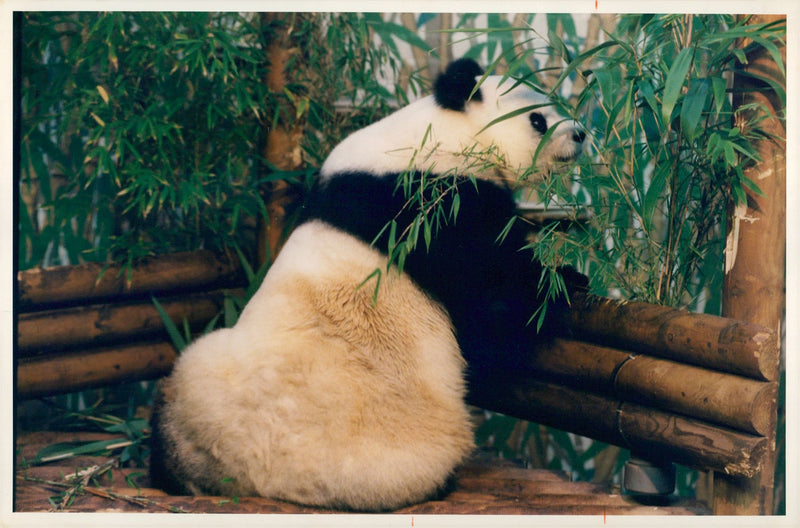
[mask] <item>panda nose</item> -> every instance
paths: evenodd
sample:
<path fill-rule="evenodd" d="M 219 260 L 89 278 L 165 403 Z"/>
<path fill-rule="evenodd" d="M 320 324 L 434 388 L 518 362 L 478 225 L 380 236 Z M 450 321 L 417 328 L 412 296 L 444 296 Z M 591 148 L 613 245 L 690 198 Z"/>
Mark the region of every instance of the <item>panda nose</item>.
<path fill-rule="evenodd" d="M 585 132 L 583 131 L 574 131 L 573 134 L 572 139 L 577 143 L 581 143 L 585 140 L 586 136 Z"/>

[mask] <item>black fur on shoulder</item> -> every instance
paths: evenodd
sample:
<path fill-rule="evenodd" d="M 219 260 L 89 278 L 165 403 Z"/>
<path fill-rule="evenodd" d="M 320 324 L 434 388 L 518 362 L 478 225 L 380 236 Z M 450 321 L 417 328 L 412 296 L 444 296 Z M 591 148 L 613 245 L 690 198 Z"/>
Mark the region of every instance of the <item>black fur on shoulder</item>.
<path fill-rule="evenodd" d="M 440 227 L 428 249 L 423 245 L 408 255 L 403 270 L 425 291 L 444 305 L 450 316 L 471 377 L 489 375 L 497 366 L 505 372 L 520 367 L 533 344 L 568 332 L 568 307 L 565 299 L 548 305 L 546 319 L 540 331 L 529 320 L 544 300 L 538 288 L 544 268 L 528 251 L 520 251 L 526 244 L 527 230 L 521 221 L 515 223 L 501 243 L 497 237 L 516 212 L 516 207 L 510 190 L 487 181 L 465 179 L 458 187 L 460 209 L 456 220 Z M 398 233 L 412 222 L 418 211 L 403 207 L 407 201 L 396 185 L 396 173 L 379 178 L 367 173 L 351 172 L 338 174 L 315 189 L 306 203 L 304 220 L 318 219 L 351 234 L 383 251 L 387 248 L 388 230 L 376 241 L 378 234 L 393 218 L 398 222 Z M 586 278 L 570 268 L 559 269 L 570 289 L 585 287 Z M 443 199 L 444 210 L 450 210 L 452 197 Z"/>
<path fill-rule="evenodd" d="M 472 100 L 481 101 L 483 97 L 478 89 L 473 95 L 472 92 L 476 85 L 476 77 L 484 74 L 482 69 L 473 59 L 459 59 L 449 64 L 444 73 L 436 79 L 434 87 L 434 94 L 437 105 L 450 110 L 463 111 L 466 103 L 472 93 Z"/>

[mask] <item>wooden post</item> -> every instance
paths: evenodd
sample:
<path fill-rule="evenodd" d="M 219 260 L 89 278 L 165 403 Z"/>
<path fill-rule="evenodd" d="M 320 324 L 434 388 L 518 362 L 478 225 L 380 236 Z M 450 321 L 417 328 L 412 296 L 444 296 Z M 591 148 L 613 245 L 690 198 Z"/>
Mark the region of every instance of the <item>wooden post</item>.
<path fill-rule="evenodd" d="M 292 46 L 291 40 L 292 26 L 290 19 L 299 15 L 288 13 L 262 13 L 261 18 L 264 31 L 273 31 L 268 37 L 270 41 L 266 51 L 269 69 L 264 81 L 272 93 L 282 95 L 288 82 L 287 67 L 293 55 L 298 54 L 298 49 Z M 268 184 L 265 189 L 266 206 L 269 218 L 267 223 L 262 219 L 259 225 L 258 256 L 260 265 L 273 260 L 277 254 L 284 235 L 286 206 L 293 200 L 293 194 L 287 181 L 277 180 Z M 268 129 L 263 147 L 263 156 L 270 163 L 279 169 L 288 171 L 298 169 L 303 163 L 300 141 L 304 130 L 300 123 L 278 120 L 277 127 Z M 285 109 L 290 115 L 294 115 L 294 109 Z"/>
<path fill-rule="evenodd" d="M 745 171 L 746 176 L 758 184 L 765 196 L 760 197 L 748 191 L 747 206 L 737 208 L 732 216 L 726 254 L 726 271 L 722 303 L 723 316 L 758 324 L 775 330 L 780 336 L 785 304 L 785 236 L 786 188 L 785 145 L 779 141 L 764 140 L 757 146 L 762 162 Z M 773 513 L 773 500 L 775 457 L 775 429 L 769 435 L 769 451 L 760 474 L 751 479 L 736 479 L 717 473 L 714 482 L 714 514 L 764 515 Z M 774 115 L 780 115 L 784 110 L 782 103 L 768 87 L 746 76 L 734 78 L 735 94 L 734 106 L 755 103 L 762 105 Z M 758 53 L 748 57 L 747 69 L 785 85 L 785 78 L 765 49 L 759 48 Z M 786 138 L 785 127 L 779 119 L 769 118 L 760 125 L 769 133 L 781 138 Z M 785 16 L 755 16 L 752 21 L 758 23 L 785 20 Z M 781 47 L 782 58 L 785 64 L 787 51 Z M 735 235 L 738 229 L 738 241 Z"/>

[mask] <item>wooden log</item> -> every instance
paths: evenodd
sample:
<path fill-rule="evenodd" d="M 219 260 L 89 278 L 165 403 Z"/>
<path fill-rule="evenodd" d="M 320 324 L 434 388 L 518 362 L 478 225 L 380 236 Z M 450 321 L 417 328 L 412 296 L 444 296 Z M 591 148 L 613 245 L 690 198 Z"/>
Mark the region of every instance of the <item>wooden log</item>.
<path fill-rule="evenodd" d="M 127 280 L 124 270 L 120 264 L 87 263 L 79 265 L 20 271 L 17 275 L 19 307 L 26 312 L 41 307 L 46 308 L 63 303 L 87 302 L 133 295 L 146 295 L 153 292 L 184 291 L 211 289 L 216 285 L 243 285 L 244 279 L 240 262 L 207 251 L 203 251 L 177 253 L 144 259 L 133 268 L 131 280 Z"/>
<path fill-rule="evenodd" d="M 690 416 L 763 436 L 775 428 L 775 411 L 778 387 L 777 382 L 764 382 L 643 355 L 634 355 L 615 349 L 572 340 L 557 339 L 530 355 L 529 365 L 537 375 L 546 379 L 554 379 L 568 386 L 601 392 L 619 399 Z"/>
<path fill-rule="evenodd" d="M 74 352 L 61 356 L 24 361 L 20 361 L 17 367 L 17 396 L 21 398 L 32 398 L 80 390 L 93 387 L 160 377 L 169 372 L 177 356 L 173 346 L 165 342 L 142 343 Z"/>
<path fill-rule="evenodd" d="M 781 71 L 769 51 L 761 46 L 748 56 L 744 68 L 749 72 L 734 77 L 734 107 L 763 119 L 758 126 L 767 135 L 785 140 L 766 137 L 756 145 L 759 162 L 744 169 L 744 175 L 758 185 L 763 194 L 759 195 L 748 189 L 746 203 L 734 208 L 727 224 L 729 229 L 725 252 L 726 258 L 722 302 L 722 315 L 763 325 L 776 331 L 778 335 L 784 322 L 786 274 L 786 127 L 780 116 L 785 116 L 786 102 L 760 78 L 769 79 L 786 89 L 785 72 Z M 762 473 L 750 481 L 734 480 L 718 474 L 714 480 L 714 511 L 718 514 L 764 515 L 773 513 L 776 456 L 774 430 L 770 437 L 770 452 Z M 756 15 L 751 20 L 752 24 L 787 22 L 785 15 Z M 777 41 L 782 63 L 786 65 L 786 46 Z M 742 48 L 749 43 L 743 41 Z"/>
<path fill-rule="evenodd" d="M 762 380 L 775 381 L 779 378 L 779 348 L 778 335 L 771 329 L 758 325 L 706 314 L 694 314 L 683 310 L 637 302 L 611 300 L 576 292 L 573 296 L 572 323 L 576 332 L 581 336 L 596 342 L 634 351 Z"/>
<path fill-rule="evenodd" d="M 634 360 L 626 362 L 619 370 L 615 384 L 616 394 L 622 399 L 636 402 L 660 409 L 687 415 L 763 436 L 776 427 L 774 412 L 777 405 L 778 382 L 761 382 L 737 376 L 679 364 L 646 356 L 637 356 Z"/>
<path fill-rule="evenodd" d="M 633 451 L 672 461 L 696 468 L 712 468 L 723 473 L 735 476 L 751 477 L 761 470 L 768 448 L 768 440 L 763 437 L 750 435 L 710 425 L 704 422 L 647 408 L 634 404 L 623 403 L 620 407 L 619 416 L 619 429 L 628 442 Z"/>
<path fill-rule="evenodd" d="M 468 399 L 471 404 L 624 447 L 636 452 L 651 455 L 655 458 L 662 458 L 696 468 L 709 468 L 736 476 L 753 476 L 759 469 L 767 449 L 767 439 L 674 414 L 596 394 L 542 381 L 506 378 L 473 382 Z"/>
<path fill-rule="evenodd" d="M 127 340 L 139 341 L 160 333 L 166 335 L 163 320 L 151 299 L 130 303 L 81 306 L 23 314 L 19 315 L 17 344 L 22 357 L 78 346 L 90 347 L 102 344 Z M 164 299 L 159 302 L 171 319 L 178 324 L 185 318 L 193 329 L 205 324 L 222 309 L 223 290 L 206 294 L 195 294 L 174 299 Z M 233 290 L 237 295 L 242 291 Z"/>

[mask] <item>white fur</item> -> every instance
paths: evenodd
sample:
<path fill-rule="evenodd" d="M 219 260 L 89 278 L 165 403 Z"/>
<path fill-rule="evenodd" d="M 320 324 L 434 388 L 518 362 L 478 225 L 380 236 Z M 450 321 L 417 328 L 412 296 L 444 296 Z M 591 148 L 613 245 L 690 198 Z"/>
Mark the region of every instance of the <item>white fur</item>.
<path fill-rule="evenodd" d="M 194 491 L 233 478 L 220 489 L 229 495 L 263 495 L 305 504 L 373 510 L 391 509 L 424 499 L 437 489 L 472 448 L 472 432 L 464 401 L 463 362 L 447 314 L 404 275 L 386 271 L 386 258 L 360 241 L 321 222 L 309 222 L 294 231 L 261 286 L 232 329 L 219 330 L 199 339 L 182 353 L 165 386 L 164 435 L 176 444 L 186 480 Z M 358 287 L 376 269 L 383 270 L 377 304 L 373 306 L 374 279 Z"/>
<path fill-rule="evenodd" d="M 433 96 L 428 96 L 416 101 L 369 126 L 354 132 L 333 149 L 320 170 L 323 179 L 343 171 L 359 170 L 378 175 L 396 173 L 413 168 L 421 171 L 432 170 L 439 174 L 457 170 L 487 179 L 495 178 L 499 175 L 505 180 L 514 181 L 531 166 L 541 135 L 534 130 L 529 121 L 528 113 L 539 112 L 545 117 L 549 127 L 558 127 L 539 154 L 537 169 L 544 170 L 549 163 L 558 158 L 572 158 L 578 154 L 581 144 L 574 141 L 573 134 L 577 129 L 576 124 L 557 114 L 544 96 L 523 85 L 514 86 L 514 81 L 508 78 L 504 83 L 501 76 L 488 76 L 480 86 L 482 101 L 469 101 L 465 111 L 448 110 L 438 106 Z M 486 128 L 493 121 L 516 110 L 534 105 L 546 105 L 504 120 Z"/>

